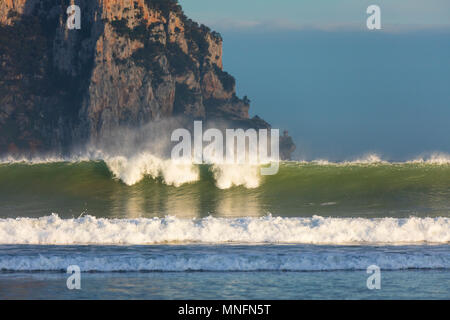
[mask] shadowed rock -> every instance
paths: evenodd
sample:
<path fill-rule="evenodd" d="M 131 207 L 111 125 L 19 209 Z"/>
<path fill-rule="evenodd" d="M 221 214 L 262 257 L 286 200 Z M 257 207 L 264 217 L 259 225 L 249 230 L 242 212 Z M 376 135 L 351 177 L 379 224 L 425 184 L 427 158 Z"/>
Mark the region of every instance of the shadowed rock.
<path fill-rule="evenodd" d="M 61 0 L 9 0 L 0 2 L 0 154 L 49 152 L 68 153 L 74 146 L 100 140 L 106 136 L 111 136 L 117 128 L 137 128 L 150 122 L 173 117 L 210 121 L 218 119 L 226 121 L 231 127 L 256 128 L 267 128 L 271 126 L 259 117 L 249 118 L 249 100 L 236 97 L 235 79 L 222 69 L 222 39 L 219 34 L 187 18 L 176 0 L 126 0 L 122 1 L 104 0 L 81 1 Z M 81 7 L 81 30 L 68 30 L 66 26 L 67 8 L 73 2 Z M 293 145 L 292 139 L 282 138 L 281 144 L 286 151 L 281 153 L 284 158 L 289 158 Z"/>

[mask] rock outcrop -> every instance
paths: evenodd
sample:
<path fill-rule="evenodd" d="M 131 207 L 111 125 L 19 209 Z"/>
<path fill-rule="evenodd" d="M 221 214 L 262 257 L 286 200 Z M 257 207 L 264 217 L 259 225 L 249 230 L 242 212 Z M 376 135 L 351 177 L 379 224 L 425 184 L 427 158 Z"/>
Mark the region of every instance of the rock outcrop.
<path fill-rule="evenodd" d="M 186 17 L 176 0 L 5 0 L 0 2 L 0 153 L 38 152 L 51 150 L 62 153 L 69 152 L 73 145 L 107 136 L 119 127 L 137 127 L 152 121 L 177 116 L 199 119 L 224 119 L 238 126 L 262 128 L 270 126 L 260 118 L 248 119 L 249 100 L 236 97 L 235 79 L 222 69 L 222 37 L 207 27 L 196 23 Z M 68 17 L 66 10 L 72 3 L 81 7 L 81 29 L 69 30 L 66 24 Z"/>

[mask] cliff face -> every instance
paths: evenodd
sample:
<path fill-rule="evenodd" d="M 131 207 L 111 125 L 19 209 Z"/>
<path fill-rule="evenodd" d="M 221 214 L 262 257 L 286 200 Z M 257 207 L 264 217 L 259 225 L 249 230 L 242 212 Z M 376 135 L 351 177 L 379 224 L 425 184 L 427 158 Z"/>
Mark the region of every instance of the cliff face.
<path fill-rule="evenodd" d="M 66 153 L 71 145 L 110 134 L 119 126 L 136 127 L 154 120 L 175 116 L 182 116 L 203 119 L 224 119 L 241 123 L 248 127 L 269 127 L 267 123 L 258 118 L 248 119 L 249 102 L 235 96 L 235 79 L 222 69 L 222 39 L 220 35 L 188 19 L 175 0 L 7 0 L 0 3 L 0 153 L 28 150 L 34 152 L 52 150 Z M 81 30 L 68 30 L 66 9 L 71 4 L 77 4 L 81 9 Z"/>

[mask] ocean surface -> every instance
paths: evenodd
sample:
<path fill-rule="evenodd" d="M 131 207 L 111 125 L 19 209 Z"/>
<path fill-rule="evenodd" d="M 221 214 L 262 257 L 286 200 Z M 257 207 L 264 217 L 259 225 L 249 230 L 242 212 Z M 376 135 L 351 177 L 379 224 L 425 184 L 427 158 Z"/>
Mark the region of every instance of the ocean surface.
<path fill-rule="evenodd" d="M 261 176 L 256 166 L 177 164 L 143 153 L 132 157 L 12 159 L 0 160 L 0 299 L 128 299 L 409 299 L 450 299 L 450 162 L 447 157 L 437 156 L 400 163 L 386 162 L 374 156 L 348 162 L 332 163 L 325 161 L 299 162 L 283 162 L 277 175 Z M 81 290 L 67 289 L 67 267 L 77 265 L 81 271 Z M 381 289 L 369 290 L 367 286 L 367 267 L 377 265 L 381 271 Z"/>

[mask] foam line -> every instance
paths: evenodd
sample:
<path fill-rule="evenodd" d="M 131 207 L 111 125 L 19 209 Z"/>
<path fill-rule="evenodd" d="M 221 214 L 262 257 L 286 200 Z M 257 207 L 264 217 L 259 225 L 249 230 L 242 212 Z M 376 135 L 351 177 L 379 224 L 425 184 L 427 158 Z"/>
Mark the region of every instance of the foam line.
<path fill-rule="evenodd" d="M 117 219 L 96 218 L 91 216 L 72 219 L 62 219 L 55 214 L 40 218 L 32 218 L 0 219 L 0 244 L 32 244 L 45 245 L 96 244 L 145 244 L 168 243 L 290 243 L 305 244 L 378 244 L 393 245 L 397 244 L 450 243 L 450 218 L 420 218 L 414 217 L 402 219 L 392 218 L 369 219 L 361 218 L 327 218 L 316 216 L 309 218 L 286 218 L 269 216 L 254 218 L 220 218 L 210 217 L 199 219 L 182 219 L 173 217 L 159 218 Z"/>

